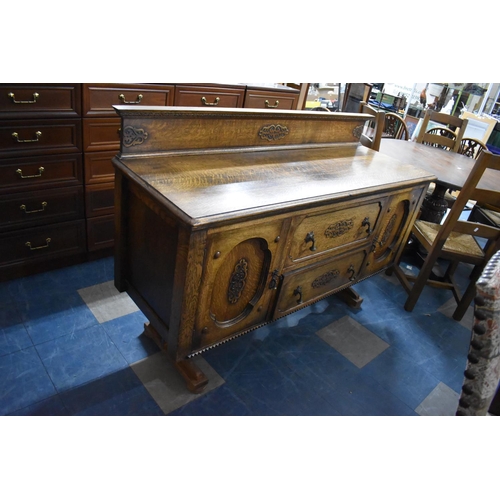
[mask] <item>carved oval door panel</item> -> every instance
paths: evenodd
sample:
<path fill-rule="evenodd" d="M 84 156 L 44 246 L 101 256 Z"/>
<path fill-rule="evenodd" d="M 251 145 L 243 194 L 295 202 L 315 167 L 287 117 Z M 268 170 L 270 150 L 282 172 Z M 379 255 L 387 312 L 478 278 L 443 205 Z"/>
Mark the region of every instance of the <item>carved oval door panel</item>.
<path fill-rule="evenodd" d="M 275 263 L 281 261 L 282 248 L 286 239 L 286 234 L 281 234 L 283 221 L 272 221 L 264 225 L 253 226 L 211 234 L 208 241 L 194 335 L 194 349 L 216 343 L 259 323 L 265 323 L 277 288 L 277 283 L 273 284 L 273 274 Z"/>
<path fill-rule="evenodd" d="M 288 264 L 315 257 L 328 251 L 339 249 L 344 246 L 368 239 L 374 230 L 380 213 L 382 204 L 379 200 L 361 205 L 352 205 L 344 209 L 305 217 L 301 221 L 298 217 L 293 223 L 298 223 L 294 229 L 288 260 Z"/>

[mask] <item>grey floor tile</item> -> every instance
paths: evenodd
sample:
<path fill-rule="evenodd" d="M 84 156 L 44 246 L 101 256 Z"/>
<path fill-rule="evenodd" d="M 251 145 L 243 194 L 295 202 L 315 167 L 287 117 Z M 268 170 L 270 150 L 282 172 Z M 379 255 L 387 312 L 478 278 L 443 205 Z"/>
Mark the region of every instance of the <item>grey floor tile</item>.
<path fill-rule="evenodd" d="M 390 346 L 388 344 L 349 316 L 345 316 L 316 332 L 318 336 L 343 355 L 357 367 L 361 368 L 378 356 L 382 352 Z"/>
<path fill-rule="evenodd" d="M 78 290 L 78 292 L 100 324 L 140 310 L 125 292 L 121 293 L 115 288 L 113 281 L 108 281 L 103 283 Z"/>
<path fill-rule="evenodd" d="M 149 392 L 157 404 L 166 415 L 194 400 L 200 397 L 223 384 L 224 380 L 201 356 L 197 356 L 195 361 L 198 366 L 205 374 L 209 380 L 208 384 L 203 393 L 199 394 L 192 393 L 188 390 L 182 377 L 174 366 L 172 362 L 164 352 L 159 352 L 145 359 L 131 365 L 131 367 Z"/>
<path fill-rule="evenodd" d="M 420 416 L 454 416 L 457 408 L 460 395 L 445 384 L 440 382 L 435 388 L 421 403 L 415 410 Z"/>

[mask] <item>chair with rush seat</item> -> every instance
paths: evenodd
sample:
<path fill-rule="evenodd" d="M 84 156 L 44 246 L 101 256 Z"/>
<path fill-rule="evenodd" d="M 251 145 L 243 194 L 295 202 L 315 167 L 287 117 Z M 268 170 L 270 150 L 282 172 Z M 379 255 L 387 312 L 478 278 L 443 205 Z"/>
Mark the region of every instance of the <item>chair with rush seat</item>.
<path fill-rule="evenodd" d="M 359 112 L 372 115 L 374 117 L 367 121 L 361 135 L 360 140 L 361 144 L 376 151 L 379 151 L 384 127 L 385 112 L 374 109 L 365 102 L 361 102 Z"/>
<path fill-rule="evenodd" d="M 500 175 L 500 155 L 495 155 L 484 150 L 476 160 L 468 177 L 443 223 L 438 224 L 416 219 L 412 229 L 412 234 L 425 250 L 427 254 L 417 276 L 405 274 L 399 264 L 394 264 L 394 271 L 408 294 L 404 307 L 408 312 L 413 310 L 425 286 L 428 285 L 451 290 L 457 303 L 453 318 L 460 322 L 475 294 L 475 283 L 487 262 L 500 247 L 500 228 L 488 226 L 477 222 L 465 221 L 459 219 L 468 201 L 472 199 L 500 210 L 500 192 L 478 188 L 477 185 L 486 171 L 493 171 L 493 175 Z M 460 262 L 470 264 L 474 266 L 469 278 L 469 283 L 463 294 L 454 278 L 454 273 Z M 439 258 L 450 262 L 441 281 L 430 278 L 432 270 Z"/>
<path fill-rule="evenodd" d="M 467 119 L 461 119 L 452 115 L 436 112 L 428 109 L 425 113 L 420 129 L 416 139 L 416 143 L 422 143 L 437 147 L 445 148 L 453 151 L 458 152 L 468 121 Z M 453 138 L 449 132 L 443 134 L 436 130 L 432 131 L 433 128 L 444 128 L 450 130 L 455 136 Z M 430 124 L 432 130 L 428 130 Z"/>

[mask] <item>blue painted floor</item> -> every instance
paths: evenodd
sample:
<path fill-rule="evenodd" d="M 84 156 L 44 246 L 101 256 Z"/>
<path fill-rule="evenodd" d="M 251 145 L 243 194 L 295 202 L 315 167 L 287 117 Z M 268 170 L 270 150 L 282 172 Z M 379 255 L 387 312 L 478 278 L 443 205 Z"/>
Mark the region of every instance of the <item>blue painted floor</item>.
<path fill-rule="evenodd" d="M 146 319 L 126 294 L 119 294 L 113 286 L 113 258 L 108 258 L 0 284 L 0 415 L 304 415 L 351 416 L 396 415 L 401 416 L 454 415 L 462 383 L 472 324 L 472 306 L 460 324 L 451 318 L 455 303 L 449 291 L 426 288 L 413 313 L 404 312 L 405 293 L 395 278 L 381 274 L 359 283 L 355 288 L 364 300 L 360 309 L 351 309 L 334 296 L 208 351 L 196 358 L 211 379 L 205 394 L 195 395 L 188 392 L 182 380 L 163 353 L 142 332 Z M 462 272 L 465 280 L 469 269 L 465 266 Z"/>

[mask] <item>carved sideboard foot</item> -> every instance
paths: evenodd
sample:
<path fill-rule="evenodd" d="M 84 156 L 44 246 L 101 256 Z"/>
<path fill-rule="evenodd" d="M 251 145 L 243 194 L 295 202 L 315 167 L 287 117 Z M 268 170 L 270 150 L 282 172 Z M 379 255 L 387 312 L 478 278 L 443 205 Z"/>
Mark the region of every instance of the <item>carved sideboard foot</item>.
<path fill-rule="evenodd" d="M 363 301 L 363 298 L 359 294 L 349 287 L 337 293 L 338 297 L 349 306 L 353 308 L 360 308 Z"/>
<path fill-rule="evenodd" d="M 174 363 L 175 368 L 176 368 L 185 380 L 188 390 L 194 393 L 200 393 L 204 390 L 208 383 L 208 379 L 206 376 L 191 359 L 186 359 Z M 167 345 L 159 334 L 149 322 L 144 324 L 144 335 L 153 340 L 161 350 L 167 350 Z"/>

